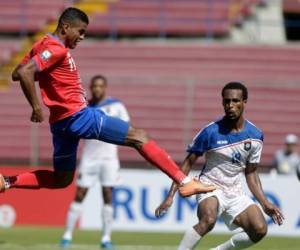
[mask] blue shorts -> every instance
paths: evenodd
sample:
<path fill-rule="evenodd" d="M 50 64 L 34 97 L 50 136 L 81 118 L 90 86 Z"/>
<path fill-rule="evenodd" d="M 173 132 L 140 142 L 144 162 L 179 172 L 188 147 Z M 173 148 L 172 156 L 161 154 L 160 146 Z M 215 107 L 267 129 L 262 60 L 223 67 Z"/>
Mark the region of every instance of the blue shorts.
<path fill-rule="evenodd" d="M 106 142 L 119 145 L 124 145 L 128 133 L 129 123 L 113 117 L 108 116 L 100 110 L 92 107 L 87 107 L 78 112 L 73 115 L 55 123 L 51 124 L 51 130 L 53 137 L 53 144 L 54 148 L 53 159 L 53 163 L 55 171 L 74 171 L 76 167 L 77 150 L 80 139 L 95 139 Z"/>

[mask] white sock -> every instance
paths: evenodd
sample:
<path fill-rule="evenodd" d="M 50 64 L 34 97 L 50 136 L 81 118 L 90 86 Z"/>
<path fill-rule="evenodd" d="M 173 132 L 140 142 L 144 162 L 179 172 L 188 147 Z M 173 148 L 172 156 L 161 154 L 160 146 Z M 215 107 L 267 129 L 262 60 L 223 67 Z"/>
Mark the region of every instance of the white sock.
<path fill-rule="evenodd" d="M 72 240 L 72 235 L 78 219 L 82 211 L 82 203 L 77 202 L 73 201 L 70 206 L 69 209 L 67 216 L 65 232 L 63 236 L 63 239 Z"/>
<path fill-rule="evenodd" d="M 185 233 L 183 238 L 179 245 L 178 250 L 190 250 L 194 249 L 201 238 L 201 236 L 197 233 L 193 227 L 189 229 L 188 229 Z"/>
<path fill-rule="evenodd" d="M 243 231 L 232 236 L 231 239 L 222 244 L 217 247 L 216 246 L 216 250 L 238 250 L 247 248 L 255 244 L 244 231 Z"/>
<path fill-rule="evenodd" d="M 179 184 L 184 185 L 191 181 L 191 178 L 188 176 L 187 176 L 182 180 L 183 181 Z"/>
<path fill-rule="evenodd" d="M 104 204 L 102 212 L 102 216 L 103 228 L 102 240 L 100 241 L 104 242 L 111 241 L 112 224 L 113 220 L 113 209 L 112 205 Z"/>

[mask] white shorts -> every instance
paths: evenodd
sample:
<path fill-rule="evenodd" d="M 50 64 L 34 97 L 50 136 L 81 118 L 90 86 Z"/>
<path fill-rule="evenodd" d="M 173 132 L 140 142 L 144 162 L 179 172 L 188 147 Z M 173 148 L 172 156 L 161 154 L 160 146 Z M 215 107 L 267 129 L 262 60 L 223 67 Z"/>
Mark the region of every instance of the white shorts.
<path fill-rule="evenodd" d="M 236 217 L 240 214 L 250 206 L 256 203 L 248 196 L 246 195 L 242 195 L 234 197 L 229 197 L 225 196 L 222 190 L 218 189 L 217 190 L 205 194 L 201 194 L 197 195 L 197 200 L 199 204 L 204 200 L 207 198 L 212 197 L 216 197 L 219 203 L 218 212 L 218 216 L 222 218 L 229 230 L 234 230 L 239 227 L 233 223 Z"/>
<path fill-rule="evenodd" d="M 119 161 L 116 157 L 111 159 L 102 159 L 101 161 L 81 162 L 78 172 L 77 185 L 83 188 L 89 188 L 94 185 L 98 181 L 100 181 L 100 185 L 106 187 L 112 187 L 118 185 L 120 181 L 120 172 L 119 174 L 120 165 Z"/>

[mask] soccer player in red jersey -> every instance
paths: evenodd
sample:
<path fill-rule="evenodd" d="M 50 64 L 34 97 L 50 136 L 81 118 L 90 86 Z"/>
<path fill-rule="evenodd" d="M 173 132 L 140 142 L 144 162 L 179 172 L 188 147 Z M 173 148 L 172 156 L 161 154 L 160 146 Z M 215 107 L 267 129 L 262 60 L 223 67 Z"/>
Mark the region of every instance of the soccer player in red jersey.
<path fill-rule="evenodd" d="M 216 187 L 203 184 L 186 176 L 165 151 L 158 146 L 155 141 L 149 138 L 144 130 L 131 127 L 127 122 L 106 115 L 99 110 L 87 107 L 85 92 L 81 85 L 80 77 L 75 63 L 68 49 L 74 49 L 84 38 L 89 21 L 87 15 L 82 11 L 76 8 L 67 8 L 59 18 L 57 28 L 53 34 L 48 34 L 34 44 L 31 50 L 12 73 L 13 81 L 20 81 L 23 92 L 32 108 L 31 122 L 41 123 L 44 119 L 42 110 L 36 93 L 34 79 L 38 79 L 43 102 L 50 109 L 50 123 L 54 148 L 53 159 L 54 171 L 46 170 L 39 170 L 20 174 L 16 176 L 0 176 L 0 192 L 10 188 L 23 188 L 32 189 L 47 188 L 51 189 L 64 188 L 72 182 L 76 166 L 76 157 L 78 144 L 80 139 L 96 139 L 110 143 L 132 147 L 136 149 L 145 159 L 157 167 L 180 185 L 179 191 L 182 196 L 189 196 L 196 193 L 212 191 Z"/>

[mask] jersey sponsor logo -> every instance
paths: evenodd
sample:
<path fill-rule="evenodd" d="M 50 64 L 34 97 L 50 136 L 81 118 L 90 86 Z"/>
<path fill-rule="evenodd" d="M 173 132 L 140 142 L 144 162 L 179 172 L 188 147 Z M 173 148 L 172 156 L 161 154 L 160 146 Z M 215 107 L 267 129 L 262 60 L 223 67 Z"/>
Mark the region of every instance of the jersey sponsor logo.
<path fill-rule="evenodd" d="M 47 61 L 52 57 L 52 53 L 48 50 L 46 50 L 42 52 L 40 58 L 41 56 L 41 59 L 45 60 L 43 61 Z"/>
<path fill-rule="evenodd" d="M 244 150 L 249 151 L 250 150 L 252 146 L 251 141 L 246 141 L 244 144 Z"/>
<path fill-rule="evenodd" d="M 216 144 L 221 145 L 228 144 L 228 141 L 226 140 L 220 140 L 216 142 L 218 143 Z"/>

